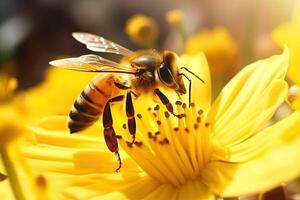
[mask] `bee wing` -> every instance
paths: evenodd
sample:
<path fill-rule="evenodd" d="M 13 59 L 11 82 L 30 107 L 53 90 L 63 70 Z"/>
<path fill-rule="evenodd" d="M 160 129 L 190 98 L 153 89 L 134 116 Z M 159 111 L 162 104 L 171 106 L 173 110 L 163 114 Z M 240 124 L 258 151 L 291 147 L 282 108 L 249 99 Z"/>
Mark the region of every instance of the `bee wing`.
<path fill-rule="evenodd" d="M 55 60 L 48 63 L 56 67 L 64 68 L 77 71 L 92 72 L 102 72 L 123 73 L 134 74 L 138 73 L 139 68 L 133 68 L 129 66 L 120 64 L 104 58 L 97 55 L 91 54 L 87 54 L 89 55 L 84 55 L 79 57 L 75 57 L 63 59 Z"/>
<path fill-rule="evenodd" d="M 87 49 L 97 52 L 106 52 L 124 55 L 127 55 L 133 53 L 132 51 L 120 45 L 108 40 L 104 38 L 93 34 L 81 32 L 74 32 L 76 33 L 72 33 L 72 36 L 78 41 L 86 45 Z"/>

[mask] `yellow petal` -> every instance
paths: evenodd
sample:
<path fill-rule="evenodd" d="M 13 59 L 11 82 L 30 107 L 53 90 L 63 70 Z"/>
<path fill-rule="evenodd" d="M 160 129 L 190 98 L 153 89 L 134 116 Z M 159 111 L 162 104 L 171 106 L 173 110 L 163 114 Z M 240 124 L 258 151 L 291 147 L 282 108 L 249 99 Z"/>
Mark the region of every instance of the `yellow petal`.
<path fill-rule="evenodd" d="M 300 170 L 298 166 L 300 161 L 300 152 L 299 148 L 300 142 L 299 132 L 300 128 L 300 113 L 295 111 L 292 115 L 259 133 L 258 136 L 247 142 L 247 146 L 251 145 L 253 148 L 249 149 L 250 152 L 254 147 L 260 148 L 259 145 L 261 144 L 260 140 L 267 142 L 269 142 L 268 140 L 274 141 L 276 138 L 280 137 L 277 143 L 268 144 L 269 150 L 250 161 L 240 164 L 232 180 L 223 192 L 223 195 L 228 196 L 235 196 L 265 191 L 277 186 L 286 181 L 289 181 L 299 176 Z"/>
<path fill-rule="evenodd" d="M 252 126 L 266 122 L 271 115 L 269 113 L 268 117 L 264 117 L 260 119 L 252 120 L 257 116 L 266 111 L 271 113 L 275 112 L 279 103 L 284 100 L 282 98 L 286 92 L 286 87 L 281 84 L 277 86 L 278 82 L 283 80 L 287 71 L 289 56 L 287 47 L 285 48 L 283 53 L 263 60 L 261 60 L 247 66 L 240 72 L 225 86 L 210 110 L 209 119 L 213 126 L 214 132 L 214 136 L 222 145 L 230 145 L 239 142 L 242 136 L 249 131 L 255 132 L 259 127 L 255 127 L 254 131 Z M 244 127 L 248 127 L 248 130 L 238 131 Z M 281 90 L 276 93 L 275 90 L 276 88 Z"/>
<path fill-rule="evenodd" d="M 151 195 L 150 194 L 157 190 L 161 187 L 159 183 L 148 176 L 143 175 L 141 176 L 137 176 L 135 175 L 129 178 L 123 177 L 117 174 L 106 174 L 106 176 L 90 177 L 94 179 L 89 183 L 84 184 L 86 185 L 73 185 L 63 189 L 63 194 L 66 199 L 128 199 L 132 200 L 137 199 L 135 200 L 147 198 Z M 131 176 L 128 173 L 127 176 Z M 168 188 L 172 188 L 170 185 Z"/>
<path fill-rule="evenodd" d="M 30 127 L 32 134 L 32 138 L 31 142 L 33 142 L 23 146 L 23 153 L 31 165 L 33 167 L 42 171 L 76 174 L 114 172 L 118 165 L 115 155 L 109 151 L 103 139 L 102 128 L 94 126 L 85 131 L 71 135 L 66 128 L 66 116 L 56 116 L 43 119 Z M 124 166 L 121 172 L 139 171 L 137 166 L 125 153 L 121 151 L 121 154 Z"/>
<path fill-rule="evenodd" d="M 209 108 L 211 103 L 211 81 L 209 67 L 205 56 L 203 53 L 199 53 L 194 56 L 188 55 L 186 54 L 181 56 L 180 61 L 181 66 L 187 67 L 190 70 L 202 79 L 203 79 L 205 83 L 203 83 L 198 79 L 194 76 L 187 72 L 183 70 L 181 71 L 184 73 L 190 78 L 192 79 L 192 102 L 196 103 L 196 107 L 197 106 L 206 112 Z M 188 102 L 188 93 L 185 97 L 186 102 Z M 185 82 L 186 87 L 188 87 L 188 82 Z"/>
<path fill-rule="evenodd" d="M 293 18 L 288 22 L 282 24 L 277 27 L 272 33 L 272 37 L 275 42 L 281 46 L 286 45 L 289 47 L 290 51 L 290 56 L 291 60 L 287 77 L 297 84 L 300 85 L 300 80 L 299 76 L 300 72 L 300 66 L 299 68 L 300 62 L 300 36 L 299 38 L 300 32 L 300 4 L 298 4 L 295 8 L 293 12 Z"/>
<path fill-rule="evenodd" d="M 43 82 L 37 86 L 30 89 L 25 93 L 21 93 L 18 97 L 17 101 L 22 103 L 20 106 L 22 110 L 26 112 L 26 118 L 30 121 L 39 119 L 41 116 L 43 117 L 51 115 L 64 115 L 68 114 L 75 100 L 80 94 L 80 93 L 89 82 L 95 74 L 93 73 L 84 73 L 68 70 L 61 69 L 50 67 L 48 71 L 44 82 Z"/>

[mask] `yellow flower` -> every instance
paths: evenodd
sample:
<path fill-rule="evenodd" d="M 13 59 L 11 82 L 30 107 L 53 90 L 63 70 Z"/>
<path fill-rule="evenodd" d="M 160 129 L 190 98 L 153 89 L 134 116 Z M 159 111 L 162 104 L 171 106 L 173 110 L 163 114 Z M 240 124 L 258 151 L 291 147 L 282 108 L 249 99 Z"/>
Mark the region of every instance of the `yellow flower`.
<path fill-rule="evenodd" d="M 184 18 L 184 15 L 182 11 L 177 9 L 175 10 L 171 10 L 166 13 L 166 19 L 168 23 L 176 27 L 182 26 Z"/>
<path fill-rule="evenodd" d="M 237 55 L 238 47 L 236 42 L 225 28 L 221 26 L 218 26 L 213 29 L 209 30 L 209 29 L 202 30 L 202 31 L 192 36 L 187 40 L 186 49 L 186 53 L 194 55 L 200 52 L 204 52 L 207 57 L 208 62 L 211 68 L 212 74 L 220 75 L 225 73 L 229 76 L 233 74 L 237 59 Z"/>
<path fill-rule="evenodd" d="M 35 87 L 30 89 L 22 94 L 21 93 L 14 102 L 16 108 L 17 107 L 22 111 L 24 115 L 29 121 L 36 120 L 42 116 L 53 115 L 64 115 L 68 114 L 72 105 L 81 92 L 84 88 L 89 82 L 95 74 L 91 73 L 82 73 L 69 70 L 63 70 L 52 67 L 48 69 L 47 75 L 44 82 Z"/>
<path fill-rule="evenodd" d="M 14 92 L 17 86 L 17 82 L 15 78 L 11 78 L 4 74 L 0 74 L 0 123 L 0 172 L 4 172 L 7 175 L 3 181 L 3 174 L 0 173 L 0 199 L 6 199 L 4 200 L 15 199 L 21 200 L 26 199 L 42 199 L 40 198 L 47 199 L 46 192 L 46 187 L 41 187 L 40 180 L 44 176 L 32 174 L 24 159 L 20 154 L 20 144 L 27 135 L 24 127 L 25 122 L 24 118 L 26 118 L 15 105 L 12 101 L 17 101 L 12 97 L 15 97 Z"/>
<path fill-rule="evenodd" d="M 127 120 L 125 113 L 119 111 L 117 106 L 113 108 L 115 130 L 121 137 L 119 142 L 123 165 L 119 173 L 113 172 L 118 165 L 116 159 L 111 155 L 102 139 L 103 130 L 99 123 L 89 129 L 74 135 L 69 134 L 66 127 L 66 116 L 45 118 L 30 127 L 33 136 L 30 144 L 24 147 L 23 151 L 33 168 L 44 173 L 49 182 L 51 193 L 56 195 L 56 199 L 208 199 L 212 199 L 217 195 L 225 197 L 243 195 L 270 189 L 298 176 L 300 172 L 298 165 L 300 156 L 299 146 L 300 142 L 299 132 L 300 120 L 300 113 L 296 112 L 269 127 L 265 127 L 266 123 L 272 116 L 278 107 L 286 98 L 288 87 L 284 79 L 287 69 L 289 56 L 286 48 L 282 55 L 277 55 L 254 63 L 246 67 L 231 80 L 223 89 L 216 101 L 211 105 L 210 99 L 211 87 L 209 69 L 204 54 L 188 55 L 181 56 L 181 63 L 205 80 L 205 84 L 191 76 L 193 82 L 192 89 L 192 107 L 187 106 L 187 97 L 178 101 L 178 96 L 170 92 L 166 92 L 167 96 L 173 101 L 176 112 L 180 114 L 178 118 L 169 114 L 163 105 L 145 96 L 136 99 L 134 104 L 137 112 L 137 130 L 136 141 L 134 145 L 130 144 L 131 136 L 123 125 Z"/>
<path fill-rule="evenodd" d="M 277 27 L 272 33 L 272 37 L 277 44 L 282 45 L 286 45 L 289 47 L 290 51 L 290 64 L 287 76 L 290 79 L 298 85 L 300 85 L 300 36 L 299 38 L 300 32 L 300 4 L 295 8 L 291 21 L 282 24 Z"/>
<path fill-rule="evenodd" d="M 130 18 L 129 19 L 126 24 L 126 32 L 132 41 L 136 42 L 138 44 L 142 45 L 146 47 L 153 47 L 153 46 L 156 41 L 158 34 L 158 26 L 154 19 L 151 18 L 141 14 L 136 14 L 138 15 L 135 15 Z"/>
<path fill-rule="evenodd" d="M 280 45 L 286 45 L 289 47 L 290 51 L 290 64 L 289 69 L 287 75 L 288 78 L 298 85 L 299 88 L 300 84 L 300 36 L 299 38 L 300 32 L 300 3 L 295 9 L 293 13 L 293 15 L 291 21 L 282 24 L 277 27 L 272 33 L 272 37 L 277 44 Z M 292 93 L 290 97 L 294 100 L 293 101 L 289 103 L 292 103 L 292 108 L 296 109 L 300 109 L 300 100 L 299 95 L 295 95 L 295 87 L 291 91 Z"/>
<path fill-rule="evenodd" d="M 10 77 L 6 74 L 1 74 L 0 72 L 0 103 L 4 101 L 7 101 L 13 96 L 14 92 L 17 87 L 17 80 L 14 78 Z"/>

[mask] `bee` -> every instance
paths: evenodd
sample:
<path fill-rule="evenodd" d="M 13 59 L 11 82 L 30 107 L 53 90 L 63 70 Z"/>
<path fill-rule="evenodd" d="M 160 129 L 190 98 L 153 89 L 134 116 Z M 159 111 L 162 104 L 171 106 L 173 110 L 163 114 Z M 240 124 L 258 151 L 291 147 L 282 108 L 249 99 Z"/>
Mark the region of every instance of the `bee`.
<path fill-rule="evenodd" d="M 122 55 L 124 60 L 128 61 L 124 64 L 115 62 L 94 54 L 83 55 L 81 56 L 51 61 L 50 64 L 57 67 L 78 71 L 87 72 L 93 72 L 97 73 L 88 85 L 84 89 L 78 97 L 72 107 L 68 119 L 68 127 L 71 134 L 85 129 L 94 124 L 102 114 L 102 122 L 104 129 L 104 139 L 109 150 L 118 156 L 119 164 L 117 171 L 121 168 L 122 164 L 119 153 L 117 138 L 113 125 L 113 119 L 111 111 L 111 103 L 125 100 L 125 105 L 128 131 L 132 136 L 132 145 L 135 141 L 136 125 L 135 114 L 132 95 L 138 97 L 142 94 L 153 92 L 171 114 L 177 116 L 174 112 L 173 107 L 169 100 L 159 88 L 162 87 L 168 88 L 174 91 L 180 96 L 187 93 L 183 80 L 183 76 L 189 80 L 189 101 L 191 101 L 191 81 L 185 74 L 180 72 L 181 68 L 192 74 L 204 83 L 202 79 L 186 68 L 184 67 L 179 68 L 177 53 L 166 51 L 159 53 L 153 50 L 139 51 L 132 51 L 120 45 L 110 41 L 104 38 L 93 34 L 80 32 L 76 32 L 71 35 L 78 41 L 86 45 L 87 49 L 96 52 L 101 52 L 112 53 Z"/>

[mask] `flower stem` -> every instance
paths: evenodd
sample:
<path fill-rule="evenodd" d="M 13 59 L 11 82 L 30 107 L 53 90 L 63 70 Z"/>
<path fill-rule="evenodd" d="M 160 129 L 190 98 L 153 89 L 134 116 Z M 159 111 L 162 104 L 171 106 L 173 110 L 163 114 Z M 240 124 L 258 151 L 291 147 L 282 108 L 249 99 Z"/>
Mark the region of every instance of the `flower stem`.
<path fill-rule="evenodd" d="M 4 148 L 2 145 L 0 148 L 1 157 L 10 183 L 12 190 L 16 200 L 25 200 L 22 189 L 21 190 L 20 182 L 18 178 L 17 172 L 13 163 L 13 162 L 10 157 L 7 146 L 5 144 Z"/>

